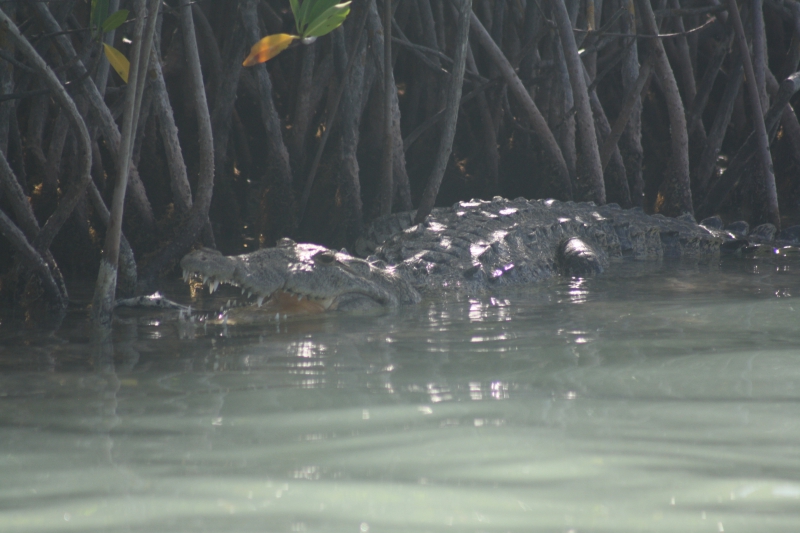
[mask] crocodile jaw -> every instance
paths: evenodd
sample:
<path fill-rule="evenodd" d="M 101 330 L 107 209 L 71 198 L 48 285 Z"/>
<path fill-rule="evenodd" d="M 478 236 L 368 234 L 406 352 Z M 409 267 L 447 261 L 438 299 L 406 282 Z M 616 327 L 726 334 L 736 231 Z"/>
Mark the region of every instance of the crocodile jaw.
<path fill-rule="evenodd" d="M 205 276 L 201 273 L 184 270 L 183 279 L 188 282 L 194 279 L 202 279 L 203 283 L 209 290 L 209 294 L 214 294 L 221 284 L 241 288 L 243 297 L 247 303 L 260 309 L 267 313 L 277 313 L 281 316 L 289 316 L 315 314 L 336 309 L 337 298 L 331 297 L 318 297 L 311 295 L 294 292 L 281 288 L 269 294 L 264 294 L 250 287 L 241 286 L 234 282 L 220 280 L 212 275 Z"/>
<path fill-rule="evenodd" d="M 397 305 L 396 299 L 370 281 L 363 279 L 349 268 L 338 263 L 328 266 L 319 265 L 314 257 L 321 253 L 334 253 L 321 246 L 294 243 L 239 256 L 227 257 L 214 250 L 203 249 L 192 252 L 183 258 L 181 264 L 186 282 L 193 277 L 200 278 L 213 294 L 221 284 L 227 284 L 241 288 L 242 294 L 266 312 L 281 315 L 306 315 L 342 308 L 353 309 L 364 309 Z"/>

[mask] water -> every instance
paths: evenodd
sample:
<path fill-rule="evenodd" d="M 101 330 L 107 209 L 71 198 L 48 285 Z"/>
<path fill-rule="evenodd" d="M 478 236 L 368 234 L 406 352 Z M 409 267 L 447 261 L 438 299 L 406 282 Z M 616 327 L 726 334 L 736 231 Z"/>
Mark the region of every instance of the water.
<path fill-rule="evenodd" d="M 80 309 L 72 312 L 57 332 L 40 331 L 6 318 L 0 326 L 0 532 L 322 531 L 349 532 L 712 532 L 795 531 L 800 520 L 800 275 L 800 261 L 727 259 L 720 265 L 626 263 L 593 280 L 561 280 L 475 298 L 434 299 L 389 313 L 361 316 L 339 314 L 254 327 L 201 326 L 179 321 L 173 313 L 134 311 L 120 314 L 111 348 L 90 345 Z M 218 305 L 207 296 L 194 305 Z"/>

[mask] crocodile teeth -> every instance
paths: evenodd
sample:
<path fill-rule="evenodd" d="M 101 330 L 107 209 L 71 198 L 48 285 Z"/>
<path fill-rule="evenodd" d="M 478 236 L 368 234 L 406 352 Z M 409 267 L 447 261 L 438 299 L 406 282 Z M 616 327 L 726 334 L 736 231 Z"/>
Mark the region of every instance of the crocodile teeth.
<path fill-rule="evenodd" d="M 280 314 L 278 313 L 276 313 L 275 318 L 276 322 L 279 322 L 280 320 Z"/>
<path fill-rule="evenodd" d="M 299 295 L 298 296 L 298 301 L 302 301 L 303 297 L 303 295 L 301 294 Z"/>
<path fill-rule="evenodd" d="M 226 305 L 229 309 L 231 306 L 231 301 L 229 298 Z"/>
<path fill-rule="evenodd" d="M 212 280 L 209 285 L 210 293 L 214 293 L 217 289 L 219 285 L 219 280 Z"/>
<path fill-rule="evenodd" d="M 264 299 L 264 296 L 259 296 L 257 299 L 257 306 L 260 307 L 261 307 L 262 304 Z"/>

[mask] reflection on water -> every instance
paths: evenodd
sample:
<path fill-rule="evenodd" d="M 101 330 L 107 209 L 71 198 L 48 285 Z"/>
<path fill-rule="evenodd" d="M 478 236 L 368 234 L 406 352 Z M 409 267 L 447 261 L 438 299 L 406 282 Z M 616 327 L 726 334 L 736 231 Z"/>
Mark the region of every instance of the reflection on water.
<path fill-rule="evenodd" d="M 624 263 L 596 280 L 564 280 L 482 296 L 441 298 L 387 313 L 367 315 L 336 314 L 261 326 L 226 327 L 179 320 L 171 314 L 127 310 L 116 323 L 113 344 L 90 345 L 80 312 L 72 313 L 58 331 L 39 331 L 5 318 L 0 330 L 0 531 L 148 531 L 444 531 L 671 532 L 792 531 L 800 520 L 800 384 L 797 262 L 727 260 L 721 265 Z M 224 296 L 197 296 L 194 307 L 217 309 Z"/>

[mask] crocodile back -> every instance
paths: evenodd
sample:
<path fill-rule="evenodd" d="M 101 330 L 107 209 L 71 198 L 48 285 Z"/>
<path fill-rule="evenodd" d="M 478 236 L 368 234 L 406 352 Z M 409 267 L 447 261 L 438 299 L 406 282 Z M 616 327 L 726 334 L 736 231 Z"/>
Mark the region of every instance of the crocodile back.
<path fill-rule="evenodd" d="M 449 208 L 435 208 L 423 224 L 413 225 L 413 213 L 402 213 L 379 219 L 369 229 L 363 242 L 369 242 L 374 258 L 393 266 L 422 291 L 448 287 L 465 289 L 469 292 L 499 285 L 533 282 L 551 277 L 559 272 L 557 258 L 559 247 L 566 240 L 576 237 L 591 246 L 603 266 L 626 255 L 641 260 L 658 259 L 665 257 L 712 257 L 719 254 L 720 238 L 694 222 L 646 214 L 640 210 L 624 210 L 615 205 L 597 206 L 591 203 L 560 202 L 553 200 L 507 200 L 498 197 L 491 201 L 460 202 Z"/>
<path fill-rule="evenodd" d="M 374 254 L 375 250 L 387 240 L 394 235 L 399 234 L 413 225 L 413 221 L 416 211 L 406 211 L 382 216 L 372 221 L 365 230 L 363 234 L 356 242 L 354 250 L 356 256 L 364 258 Z"/>

